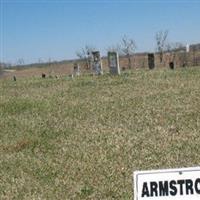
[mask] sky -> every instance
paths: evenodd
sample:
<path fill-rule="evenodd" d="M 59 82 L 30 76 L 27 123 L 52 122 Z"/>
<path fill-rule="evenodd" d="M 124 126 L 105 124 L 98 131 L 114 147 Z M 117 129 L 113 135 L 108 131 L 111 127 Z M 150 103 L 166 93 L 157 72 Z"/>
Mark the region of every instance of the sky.
<path fill-rule="evenodd" d="M 39 59 L 44 62 L 48 61 L 49 59 L 58 61 L 76 58 L 76 52 L 86 45 L 90 45 L 101 51 L 101 55 L 105 55 L 108 47 L 118 44 L 124 35 L 135 40 L 137 47 L 137 52 L 155 51 L 155 33 L 161 30 L 169 30 L 169 35 L 168 40 L 171 42 L 179 42 L 186 44 L 200 43 L 200 0 L 0 0 L 0 62 L 8 62 L 14 64 L 20 59 L 23 58 L 26 64 L 37 62 Z"/>

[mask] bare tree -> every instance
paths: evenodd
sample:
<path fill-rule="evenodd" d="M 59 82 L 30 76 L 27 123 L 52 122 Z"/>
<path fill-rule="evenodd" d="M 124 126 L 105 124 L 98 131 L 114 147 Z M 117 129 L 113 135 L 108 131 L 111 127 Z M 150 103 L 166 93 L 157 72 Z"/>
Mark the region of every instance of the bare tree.
<path fill-rule="evenodd" d="M 53 68 L 54 70 L 53 66 L 53 62 L 51 58 L 50 57 L 47 61 L 47 64 L 49 68 L 49 74 L 51 77 L 54 71 Z"/>
<path fill-rule="evenodd" d="M 119 46 L 118 44 L 119 51 L 121 54 L 126 56 L 128 60 L 128 66 L 130 70 L 132 65 L 131 60 L 131 55 L 135 52 L 136 48 L 136 44 L 134 40 L 130 38 L 129 38 L 125 35 L 124 35 L 121 40 L 121 42 Z"/>
<path fill-rule="evenodd" d="M 174 62 L 176 57 L 177 53 L 183 51 L 184 49 L 184 45 L 181 43 L 177 42 L 175 43 L 167 43 L 166 46 L 166 50 L 170 55 L 172 61 Z"/>
<path fill-rule="evenodd" d="M 113 46 L 109 46 L 105 49 L 109 52 L 110 50 L 110 52 L 114 52 L 112 51 L 120 53 L 120 45 L 111 45 Z"/>
<path fill-rule="evenodd" d="M 17 61 L 17 65 L 24 65 L 24 59 L 23 58 L 19 58 Z"/>
<path fill-rule="evenodd" d="M 164 62 L 163 61 L 163 54 L 166 48 L 167 42 L 168 32 L 169 34 L 168 30 L 164 30 L 166 31 L 158 31 L 155 36 L 156 42 L 156 49 L 159 54 L 160 59 L 160 63 Z"/>
<path fill-rule="evenodd" d="M 43 63 L 43 62 L 42 58 L 39 58 L 38 61 L 39 64 Z"/>
<path fill-rule="evenodd" d="M 84 45 L 86 46 L 80 49 L 80 50 L 76 52 L 77 57 L 81 59 L 85 62 L 86 68 L 86 69 L 90 69 L 91 67 L 91 63 L 92 51 L 95 51 L 95 48 L 94 47 L 89 45 Z"/>

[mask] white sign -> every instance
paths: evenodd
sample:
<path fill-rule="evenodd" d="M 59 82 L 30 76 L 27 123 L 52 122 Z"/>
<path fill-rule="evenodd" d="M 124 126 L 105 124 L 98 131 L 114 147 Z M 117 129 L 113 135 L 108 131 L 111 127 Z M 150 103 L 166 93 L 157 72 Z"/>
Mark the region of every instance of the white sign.
<path fill-rule="evenodd" d="M 138 171 L 134 172 L 134 200 L 200 200 L 200 167 L 193 168 L 189 168 L 171 169 L 164 170 L 146 171 Z"/>

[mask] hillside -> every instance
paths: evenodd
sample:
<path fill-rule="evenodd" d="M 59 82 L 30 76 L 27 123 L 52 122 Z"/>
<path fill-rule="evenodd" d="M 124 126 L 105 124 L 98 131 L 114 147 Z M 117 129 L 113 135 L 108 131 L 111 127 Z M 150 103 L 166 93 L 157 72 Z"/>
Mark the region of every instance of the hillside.
<path fill-rule="evenodd" d="M 16 81 L 0 80 L 0 194 L 0 199 L 75 199 L 133 199 L 132 173 L 136 170 L 199 166 L 200 164 L 200 67 L 195 67 L 172 70 L 163 69 L 147 70 L 137 70 L 130 72 L 123 72 L 121 76 L 111 76 L 107 74 L 99 77 L 83 76 L 73 79 L 65 77 L 58 79 L 51 78 L 41 79 L 40 77 L 22 78 Z"/>

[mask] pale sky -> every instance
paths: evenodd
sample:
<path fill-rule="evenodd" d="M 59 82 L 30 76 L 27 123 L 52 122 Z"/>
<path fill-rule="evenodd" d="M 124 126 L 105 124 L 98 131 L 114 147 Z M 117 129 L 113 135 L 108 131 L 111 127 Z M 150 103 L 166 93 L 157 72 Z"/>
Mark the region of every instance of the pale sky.
<path fill-rule="evenodd" d="M 138 48 L 137 52 L 150 51 L 155 51 L 155 33 L 160 30 L 169 30 L 169 40 L 172 42 L 181 42 L 184 44 L 200 43 L 200 1 L 187 0 L 139 0 L 135 1 L 125 0 L 81 0 L 42 0 L 0 0 L 0 18 L 1 16 L 0 24 L 0 61 L 7 62 L 16 63 L 18 59 L 23 58 L 26 63 L 38 62 L 39 58 L 46 62 L 50 58 L 53 60 L 63 60 L 76 58 L 75 52 L 87 44 L 91 45 L 100 50 L 102 55 L 105 55 L 107 47 L 118 43 L 124 34 L 135 40 Z"/>

